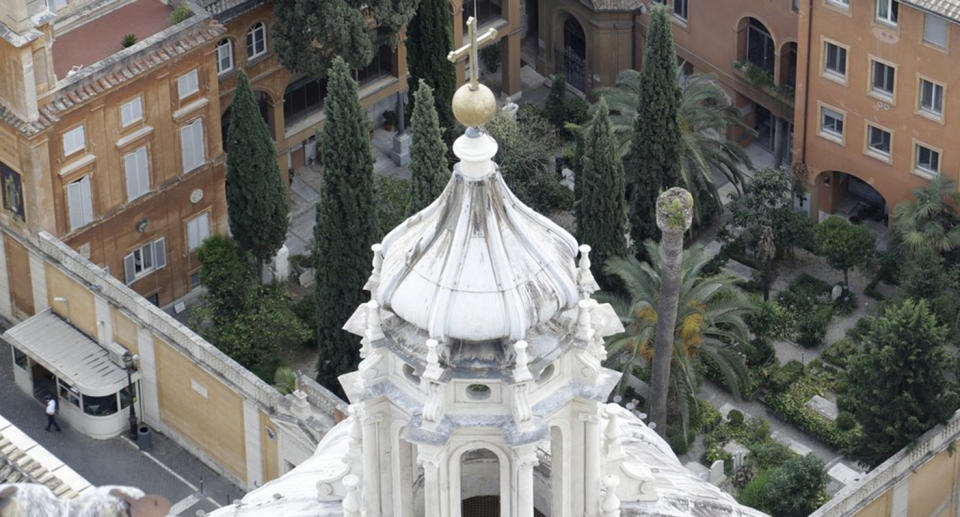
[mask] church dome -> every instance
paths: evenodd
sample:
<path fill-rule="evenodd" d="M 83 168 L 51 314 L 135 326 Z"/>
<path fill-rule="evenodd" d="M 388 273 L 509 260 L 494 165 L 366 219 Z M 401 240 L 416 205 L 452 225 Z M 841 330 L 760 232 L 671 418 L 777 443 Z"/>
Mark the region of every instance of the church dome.
<path fill-rule="evenodd" d="M 429 206 L 390 232 L 382 242 L 382 267 L 374 295 L 381 306 L 438 339 L 455 339 L 473 341 L 523 339 L 529 330 L 549 320 L 558 312 L 574 307 L 578 301 L 577 272 L 574 262 L 578 252 L 576 241 L 568 232 L 522 203 L 508 188 L 492 159 L 498 147 L 492 138 L 473 128 L 454 144 L 454 151 L 460 159 L 444 192 Z"/>

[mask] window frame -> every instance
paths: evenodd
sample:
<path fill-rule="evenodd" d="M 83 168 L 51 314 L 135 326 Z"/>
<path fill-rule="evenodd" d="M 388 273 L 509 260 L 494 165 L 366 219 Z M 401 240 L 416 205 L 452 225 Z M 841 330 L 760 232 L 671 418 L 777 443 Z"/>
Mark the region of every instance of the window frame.
<path fill-rule="evenodd" d="M 686 22 L 689 18 L 689 0 L 673 0 L 673 5 L 671 9 L 673 16 L 682 21 Z M 678 5 L 682 7 L 683 14 L 680 14 L 677 10 Z"/>
<path fill-rule="evenodd" d="M 69 227 L 69 233 L 78 230 L 92 223 L 95 218 L 94 215 L 92 191 L 93 193 L 91 174 L 87 173 L 76 179 L 66 183 L 67 226 Z M 71 197 L 71 186 L 75 185 L 81 190 L 77 193 L 81 196 L 78 211 L 79 220 L 75 221 L 71 207 L 74 207 Z M 86 198 L 81 197 L 86 193 Z"/>
<path fill-rule="evenodd" d="M 137 96 L 120 105 L 120 113 L 121 127 L 124 128 L 128 127 L 138 122 L 143 121 L 144 117 L 142 96 Z M 137 106 L 137 113 L 136 118 L 126 120 L 125 116 L 125 112 L 128 106 L 133 106 L 135 103 Z"/>
<path fill-rule="evenodd" d="M 845 141 L 847 124 L 846 118 L 847 112 L 834 106 L 818 102 L 819 113 L 818 130 L 818 135 L 828 140 L 832 141 L 841 145 L 845 145 Z M 829 111 L 840 115 L 841 119 L 840 121 L 842 126 L 840 134 L 824 129 L 824 121 L 825 111 Z"/>
<path fill-rule="evenodd" d="M 868 95 L 888 102 L 895 105 L 897 87 L 897 75 L 898 67 L 896 64 L 872 55 L 868 55 L 869 72 Z M 876 88 L 876 65 L 880 65 L 891 70 L 893 75 L 892 88 L 889 92 L 885 90 Z"/>
<path fill-rule="evenodd" d="M 827 79 L 845 86 L 847 85 L 850 55 L 849 46 L 828 38 L 822 38 L 821 52 L 822 50 L 821 76 Z M 828 68 L 829 60 L 829 46 L 837 47 L 836 48 L 843 51 L 843 59 L 844 69 L 842 74 L 832 69 Z"/>
<path fill-rule="evenodd" d="M 211 222 L 210 211 L 208 210 L 198 214 L 186 221 L 186 240 L 188 249 L 188 253 L 192 253 L 202 245 L 204 241 L 211 236 L 210 227 L 211 229 Z M 198 222 L 202 219 L 206 221 L 205 230 L 206 235 L 197 242 L 193 242 L 191 231 L 191 226 Z"/>
<path fill-rule="evenodd" d="M 199 92 L 199 75 L 198 68 L 193 68 L 193 69 L 181 75 L 176 79 L 177 83 L 178 99 L 182 100 L 191 96 Z M 189 78 L 189 76 L 193 78 L 192 90 L 184 91 L 184 79 Z"/>
<path fill-rule="evenodd" d="M 950 21 L 940 16 L 928 12 L 924 12 L 924 21 L 923 30 L 921 34 L 921 43 L 941 51 L 948 51 L 949 47 L 950 33 Z M 944 24 L 944 44 L 942 45 L 928 39 L 927 38 L 927 31 L 928 21 L 932 18 L 938 20 Z"/>
<path fill-rule="evenodd" d="M 849 0 L 824 0 L 824 5 L 840 10 L 844 12 L 849 12 L 850 6 Z"/>
<path fill-rule="evenodd" d="M 946 109 L 946 85 L 922 74 L 918 74 L 916 106 L 916 112 L 920 115 L 932 120 L 937 121 L 942 123 Z M 923 89 L 925 82 L 929 83 L 935 87 L 939 87 L 940 93 L 940 111 L 934 111 L 925 107 L 923 103 L 924 92 Z M 933 99 L 934 102 L 936 99 L 935 93 Z"/>
<path fill-rule="evenodd" d="M 64 157 L 68 157 L 78 153 L 86 149 L 85 128 L 84 124 L 82 123 L 61 133 L 61 141 Z M 68 148 L 68 138 L 77 133 L 79 130 L 79 146 Z"/>
<path fill-rule="evenodd" d="M 216 55 L 218 75 L 223 75 L 234 70 L 233 43 L 231 39 L 227 38 L 223 38 L 216 46 Z M 223 61 L 222 49 L 226 49 L 229 66 L 225 68 L 222 67 Z"/>
<path fill-rule="evenodd" d="M 912 172 L 917 175 L 927 179 L 932 179 L 940 175 L 943 168 L 943 150 L 929 145 L 916 139 L 913 139 L 913 161 Z M 937 160 L 937 168 L 935 170 L 920 166 L 920 156 L 921 148 L 932 153 L 936 154 Z"/>
<path fill-rule="evenodd" d="M 199 117 L 185 124 L 181 125 L 178 130 L 180 140 L 181 166 L 184 174 L 191 172 L 203 166 L 207 160 L 205 153 L 204 129 L 203 118 Z M 187 160 L 188 154 L 186 151 L 185 143 L 194 143 L 199 146 L 199 160 L 188 165 Z M 191 135 L 191 138 L 184 138 L 184 131 L 199 124 L 199 137 Z"/>
<path fill-rule="evenodd" d="M 266 25 L 262 22 L 258 21 L 251 25 L 245 35 L 245 43 L 247 54 L 247 61 L 252 60 L 266 54 L 268 50 L 266 39 Z M 256 50 L 257 45 L 256 32 L 259 31 L 261 35 L 260 42 L 262 44 L 262 48 L 258 53 Z"/>
<path fill-rule="evenodd" d="M 149 193 L 151 189 L 150 166 L 150 154 L 146 145 L 143 145 L 123 155 L 126 200 L 128 203 L 137 199 Z M 136 180 L 137 191 L 132 196 L 131 185 L 132 187 L 130 164 L 127 159 L 133 156 L 134 160 L 138 160 L 141 150 L 143 157 L 142 164 L 139 161 L 134 161 L 137 168 L 134 172 L 134 176 Z M 145 189 L 142 183 L 146 182 Z M 140 170 L 141 165 L 143 166 L 143 170 Z"/>
<path fill-rule="evenodd" d="M 894 132 L 890 129 L 870 121 L 865 121 L 865 132 L 864 153 L 869 156 L 885 163 L 892 164 L 894 144 Z M 877 149 L 872 146 L 872 128 L 884 132 L 889 135 L 889 151 L 885 152 Z"/>
<path fill-rule="evenodd" d="M 888 27 L 897 27 L 899 22 L 899 0 L 875 0 L 874 21 Z M 882 5 L 886 5 L 889 15 L 886 17 L 881 16 L 880 10 Z"/>
<path fill-rule="evenodd" d="M 151 240 L 144 244 L 133 248 L 128 254 L 124 255 L 121 262 L 123 265 L 124 281 L 126 285 L 130 285 L 143 278 L 166 267 L 166 254 L 165 237 L 161 237 Z M 140 263 L 139 266 L 140 270 L 137 271 L 138 254 Z M 149 260 L 150 265 L 144 264 Z"/>

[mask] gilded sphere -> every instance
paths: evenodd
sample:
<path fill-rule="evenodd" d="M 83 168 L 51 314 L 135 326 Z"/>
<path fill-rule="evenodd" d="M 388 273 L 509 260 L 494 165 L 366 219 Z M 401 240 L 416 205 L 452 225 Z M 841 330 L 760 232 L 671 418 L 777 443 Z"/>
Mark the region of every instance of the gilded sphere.
<path fill-rule="evenodd" d="M 464 84 L 455 93 L 452 103 L 453 112 L 458 121 L 466 127 L 480 127 L 492 119 L 496 112 L 496 99 L 492 91 L 483 84 L 478 84 L 477 90 L 471 89 L 470 84 Z"/>

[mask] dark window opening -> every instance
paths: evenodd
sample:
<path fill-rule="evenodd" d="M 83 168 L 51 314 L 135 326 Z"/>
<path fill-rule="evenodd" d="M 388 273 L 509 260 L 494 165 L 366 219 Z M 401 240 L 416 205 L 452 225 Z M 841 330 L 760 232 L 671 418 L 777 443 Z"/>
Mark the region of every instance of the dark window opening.
<path fill-rule="evenodd" d="M 501 0 L 476 0 L 476 3 L 472 0 L 465 0 L 463 3 L 463 13 L 464 33 L 466 36 L 466 23 L 470 16 L 476 17 L 478 27 L 483 24 L 502 17 Z"/>
<path fill-rule="evenodd" d="M 775 55 L 773 38 L 763 24 L 754 18 L 750 18 L 748 26 L 747 37 L 747 50 L 746 57 L 749 62 L 770 74 L 773 75 L 775 64 Z"/>
<path fill-rule="evenodd" d="M 356 81 L 361 85 L 393 74 L 393 51 L 390 46 L 386 45 L 380 47 L 370 64 L 356 73 Z"/>
<path fill-rule="evenodd" d="M 312 114 L 322 110 L 324 99 L 326 95 L 326 80 L 321 80 L 306 77 L 292 83 L 286 90 L 284 96 L 284 113 L 285 125 L 288 126 Z"/>

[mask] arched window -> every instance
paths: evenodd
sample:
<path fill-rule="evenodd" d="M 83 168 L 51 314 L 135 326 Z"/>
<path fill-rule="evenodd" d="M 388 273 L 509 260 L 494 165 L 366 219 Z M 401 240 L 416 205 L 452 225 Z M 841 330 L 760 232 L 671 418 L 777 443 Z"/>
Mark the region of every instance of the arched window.
<path fill-rule="evenodd" d="M 216 50 L 218 74 L 223 74 L 233 69 L 233 57 L 232 42 L 228 39 L 222 39 L 217 45 Z"/>
<path fill-rule="evenodd" d="M 246 43 L 248 59 L 252 59 L 265 54 L 267 50 L 266 43 L 266 32 L 264 24 L 260 22 L 258 22 L 251 27 L 246 36 Z"/>
<path fill-rule="evenodd" d="M 770 33 L 764 25 L 758 20 L 750 17 L 747 29 L 746 52 L 746 59 L 772 76 L 775 68 L 775 59 L 774 42 Z"/>

